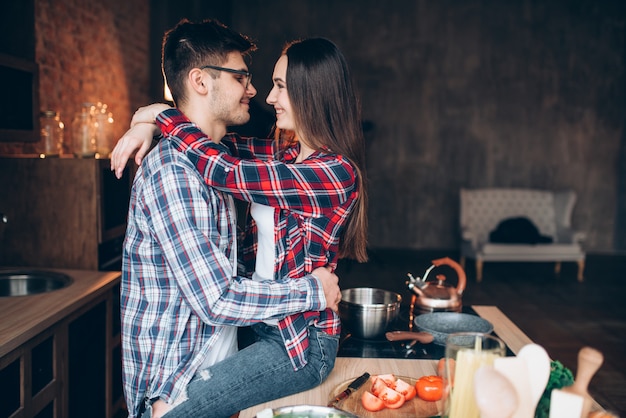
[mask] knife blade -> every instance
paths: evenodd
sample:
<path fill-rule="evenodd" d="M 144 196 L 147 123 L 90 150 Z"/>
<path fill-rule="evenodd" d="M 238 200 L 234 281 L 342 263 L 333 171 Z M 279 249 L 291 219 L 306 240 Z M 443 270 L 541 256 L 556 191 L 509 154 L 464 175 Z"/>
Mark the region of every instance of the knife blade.
<path fill-rule="evenodd" d="M 350 383 L 346 389 L 335 397 L 327 406 L 329 407 L 333 407 L 343 400 L 350 396 L 354 392 L 360 388 L 369 378 L 370 374 L 366 372 L 362 375 Z"/>

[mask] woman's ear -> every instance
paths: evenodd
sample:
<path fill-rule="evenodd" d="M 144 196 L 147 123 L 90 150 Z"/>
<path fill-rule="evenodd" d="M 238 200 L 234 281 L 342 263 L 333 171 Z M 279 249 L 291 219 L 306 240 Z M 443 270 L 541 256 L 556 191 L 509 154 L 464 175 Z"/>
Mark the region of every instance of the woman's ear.
<path fill-rule="evenodd" d="M 206 94 L 209 89 L 208 83 L 210 82 L 206 72 L 198 68 L 194 68 L 189 72 L 188 77 L 188 81 L 192 89 L 199 94 Z"/>

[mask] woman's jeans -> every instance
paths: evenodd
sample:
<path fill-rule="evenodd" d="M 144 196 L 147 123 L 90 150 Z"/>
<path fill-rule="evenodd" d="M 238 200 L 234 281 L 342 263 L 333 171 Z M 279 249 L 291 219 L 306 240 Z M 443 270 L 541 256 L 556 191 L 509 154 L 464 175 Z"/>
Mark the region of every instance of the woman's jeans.
<path fill-rule="evenodd" d="M 187 387 L 188 399 L 165 414 L 165 418 L 211 417 L 209 418 L 229 417 L 236 413 L 249 407 L 313 388 L 322 383 L 333 369 L 338 348 L 339 336 L 332 336 L 322 332 L 312 326 L 308 327 L 310 336 L 308 362 L 304 368 L 295 371 L 288 356 L 277 327 L 260 323 L 251 326 L 257 335 L 257 341 L 230 357 L 197 374 Z M 142 417 L 150 418 L 150 407 Z"/>

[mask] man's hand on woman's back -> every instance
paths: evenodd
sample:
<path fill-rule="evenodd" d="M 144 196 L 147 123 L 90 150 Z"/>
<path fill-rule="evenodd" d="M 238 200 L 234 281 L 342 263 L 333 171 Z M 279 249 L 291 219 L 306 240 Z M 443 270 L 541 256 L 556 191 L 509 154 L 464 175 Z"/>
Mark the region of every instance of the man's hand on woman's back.
<path fill-rule="evenodd" d="M 338 276 L 334 273 L 330 267 L 320 267 L 313 270 L 312 274 L 316 276 L 320 280 L 325 296 L 327 304 L 327 308 L 329 308 L 336 312 L 338 311 L 338 305 L 341 299 L 341 291 L 338 285 Z"/>

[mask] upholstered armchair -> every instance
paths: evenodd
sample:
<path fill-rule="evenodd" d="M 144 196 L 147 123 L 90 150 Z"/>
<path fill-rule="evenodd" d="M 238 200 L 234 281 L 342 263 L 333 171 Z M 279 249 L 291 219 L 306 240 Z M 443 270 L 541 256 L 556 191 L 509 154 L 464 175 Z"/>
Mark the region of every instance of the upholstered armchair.
<path fill-rule="evenodd" d="M 571 216 L 576 200 L 576 194 L 572 191 L 560 191 L 556 192 L 530 189 L 502 188 L 484 188 L 482 189 L 461 189 L 460 194 L 461 266 L 465 264 L 465 259 L 474 259 L 476 264 L 476 281 L 481 282 L 484 262 L 555 262 L 555 274 L 560 274 L 561 262 L 576 262 L 578 266 L 577 281 L 583 281 L 585 254 L 581 244 L 585 237 L 585 233 L 574 231 L 571 226 Z M 504 220 L 521 217 L 529 219 L 539 231 L 542 236 L 551 238 L 550 243 L 513 243 L 490 242 L 490 235 Z"/>

